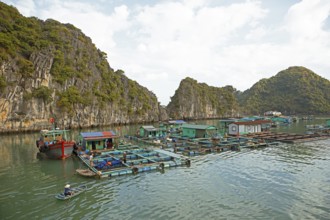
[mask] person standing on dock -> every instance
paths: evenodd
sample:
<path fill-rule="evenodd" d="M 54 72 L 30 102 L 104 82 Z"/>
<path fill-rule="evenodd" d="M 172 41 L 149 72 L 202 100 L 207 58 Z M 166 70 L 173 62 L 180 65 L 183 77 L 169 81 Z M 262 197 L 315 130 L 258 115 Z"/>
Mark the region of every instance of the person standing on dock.
<path fill-rule="evenodd" d="M 123 154 L 123 162 L 126 163 L 127 159 L 126 161 L 127 155 L 125 151 Z"/>
<path fill-rule="evenodd" d="M 228 135 L 226 132 L 224 135 L 224 141 L 227 141 Z"/>
<path fill-rule="evenodd" d="M 90 166 L 91 166 L 95 165 L 93 163 L 93 153 L 92 151 L 89 157 L 90 162 Z"/>

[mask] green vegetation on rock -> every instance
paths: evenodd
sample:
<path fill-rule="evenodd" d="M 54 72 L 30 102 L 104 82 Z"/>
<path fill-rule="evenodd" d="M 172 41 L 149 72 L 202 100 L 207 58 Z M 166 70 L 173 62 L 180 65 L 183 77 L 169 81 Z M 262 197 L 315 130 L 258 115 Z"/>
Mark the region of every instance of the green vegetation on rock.
<path fill-rule="evenodd" d="M 330 112 L 330 82 L 304 67 L 291 67 L 280 72 L 275 76 L 268 79 L 262 79 L 240 95 L 238 96 L 239 98 L 240 105 L 245 113 L 262 114 L 267 111 L 273 110 L 280 111 L 285 114 L 326 114 Z"/>
<path fill-rule="evenodd" d="M 188 77 L 181 81 L 179 88 L 176 90 L 175 94 L 171 99 L 171 101 L 167 107 L 169 112 L 169 116 L 175 118 L 200 118 L 223 117 L 227 117 L 232 115 L 238 108 L 238 104 L 235 95 L 236 90 L 232 86 L 228 86 L 221 88 L 213 87 L 208 85 L 204 83 L 199 83 L 195 80 Z"/>
<path fill-rule="evenodd" d="M 141 85 L 125 76 L 124 70 L 113 70 L 107 61 L 107 54 L 96 48 L 91 39 L 83 34 L 79 29 L 70 24 L 64 24 L 51 19 L 44 21 L 34 17 L 27 18 L 21 15 L 15 8 L 0 2 L 0 93 L 3 115 L 0 122 L 3 128 L 12 126 L 7 120 L 13 111 L 30 114 L 29 118 L 46 117 L 50 115 L 58 115 L 69 118 L 68 123 L 77 123 L 102 124 L 111 124 L 111 120 L 118 122 L 133 122 L 156 121 L 168 118 L 166 112 L 172 118 L 183 118 L 192 119 L 230 117 L 251 114 L 262 114 L 267 111 L 272 110 L 280 111 L 285 114 L 328 114 L 330 110 L 330 82 L 307 69 L 303 67 L 291 67 L 268 79 L 263 79 L 256 83 L 249 89 L 243 92 L 237 91 L 233 86 L 215 87 L 197 81 L 188 77 L 182 80 L 179 86 L 166 109 L 160 108 L 156 95 Z M 43 101 L 42 107 L 32 106 Z M 42 114 L 32 111 L 47 111 Z M 160 117 L 160 112 L 164 113 L 165 117 Z M 12 112 L 3 111 L 5 108 Z M 10 103 L 7 107 L 3 103 Z"/>
<path fill-rule="evenodd" d="M 43 101 L 44 99 L 44 102 L 48 103 L 53 100 L 52 99 L 51 94 L 52 96 L 52 90 L 45 86 L 40 86 L 40 87 L 33 90 L 32 95 L 33 97 L 42 99 Z"/>
<path fill-rule="evenodd" d="M 130 117 L 140 116 L 146 119 L 153 112 L 158 112 L 158 108 L 153 107 L 158 105 L 156 96 L 151 92 L 134 81 L 127 78 L 122 70 L 113 70 L 107 61 L 107 54 L 95 47 L 90 38 L 86 36 L 77 28 L 70 24 L 64 24 L 52 19 L 44 21 L 34 17 L 27 18 L 21 15 L 16 8 L 0 2 L 0 66 L 5 69 L 0 78 L 0 92 L 20 91 L 17 96 L 22 95 L 24 99 L 16 98 L 31 103 L 31 99 L 41 99 L 52 109 L 58 110 L 63 113 L 74 115 L 77 110 L 89 107 L 94 111 L 105 110 L 110 108 L 122 117 L 126 115 Z M 7 94 L 1 93 L 0 97 L 5 98 Z"/>
<path fill-rule="evenodd" d="M 7 83 L 4 77 L 5 76 L 0 76 L 0 91 L 1 93 L 4 92 L 5 89 L 7 85 Z"/>

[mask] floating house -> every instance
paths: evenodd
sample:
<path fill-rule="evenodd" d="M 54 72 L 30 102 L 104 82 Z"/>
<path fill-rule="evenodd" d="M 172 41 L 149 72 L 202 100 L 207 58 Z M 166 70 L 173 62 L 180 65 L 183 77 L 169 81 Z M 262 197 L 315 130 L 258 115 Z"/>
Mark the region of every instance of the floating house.
<path fill-rule="evenodd" d="M 139 129 L 139 135 L 137 136 L 142 137 L 150 138 L 153 137 L 160 137 L 166 135 L 166 130 L 165 130 L 161 128 L 155 128 L 155 127 L 151 125 L 147 125 L 145 126 L 141 126 Z"/>
<path fill-rule="evenodd" d="M 159 127 L 163 130 L 171 133 L 179 133 L 181 130 L 182 125 L 186 123 L 185 121 L 181 120 L 170 120 L 170 121 L 162 123 L 161 123 Z"/>
<path fill-rule="evenodd" d="M 182 125 L 186 123 L 185 121 L 181 120 L 172 120 L 168 121 L 168 123 L 169 125 L 175 127 L 173 128 L 178 128 L 182 126 Z"/>
<path fill-rule="evenodd" d="M 169 122 L 168 120 L 167 129 L 170 133 L 177 133 L 181 131 L 182 129 L 182 125 L 185 124 L 186 124 L 186 122 L 182 120 L 170 120 Z"/>
<path fill-rule="evenodd" d="M 292 123 L 292 117 L 288 116 L 274 116 L 276 117 L 272 117 L 271 120 L 275 123 L 279 124 L 280 123 L 285 123 L 289 124 L 287 123 Z"/>
<path fill-rule="evenodd" d="M 223 119 L 219 120 L 219 133 L 224 136 L 227 132 L 228 135 L 229 128 L 229 124 L 231 124 L 231 123 L 239 121 L 239 119 L 234 118 L 231 118 L 227 119 Z"/>
<path fill-rule="evenodd" d="M 263 114 L 266 116 L 280 116 L 283 114 L 281 112 L 275 111 L 268 111 Z"/>
<path fill-rule="evenodd" d="M 330 127 L 330 119 L 327 119 L 326 122 L 326 126 L 329 127 Z"/>
<path fill-rule="evenodd" d="M 261 120 L 265 120 L 270 119 L 268 117 L 264 116 L 252 116 L 248 117 L 245 117 L 238 120 L 241 121 L 252 121 Z"/>
<path fill-rule="evenodd" d="M 217 134 L 217 127 L 210 125 L 205 125 L 187 124 L 187 123 L 182 125 L 182 136 L 192 138 L 207 138 L 212 137 Z"/>
<path fill-rule="evenodd" d="M 80 145 L 81 145 L 83 150 L 95 150 L 112 149 L 113 147 L 118 145 L 118 138 L 119 138 L 114 131 L 104 131 L 102 132 L 81 132 L 79 138 Z"/>
<path fill-rule="evenodd" d="M 262 132 L 264 127 L 270 127 L 270 124 L 273 123 L 269 120 L 256 120 L 254 121 L 239 121 L 229 124 L 229 129 L 228 134 L 231 135 L 236 135 L 234 136 L 242 135 L 250 133 L 253 133 Z"/>

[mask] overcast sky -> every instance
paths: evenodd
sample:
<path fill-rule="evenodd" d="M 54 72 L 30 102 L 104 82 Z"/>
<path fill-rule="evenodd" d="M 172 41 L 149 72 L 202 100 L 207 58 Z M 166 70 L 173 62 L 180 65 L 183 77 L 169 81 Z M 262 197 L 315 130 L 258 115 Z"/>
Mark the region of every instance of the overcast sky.
<path fill-rule="evenodd" d="M 167 105 L 178 87 L 181 80 L 188 76 L 211 86 L 220 87 L 230 85 L 239 90 L 244 91 L 263 78 L 268 78 L 291 66 L 303 66 L 313 71 L 326 79 L 330 80 L 330 0 L 172 0 L 54 0 L 1 0 L 6 3 L 14 6 L 26 17 L 34 16 L 44 20 L 51 18 L 64 23 L 70 23 L 82 30 L 86 35 L 90 37 L 97 47 L 108 54 L 108 60 L 112 68 L 123 70 L 127 76 L 155 93 L 162 105 Z"/>

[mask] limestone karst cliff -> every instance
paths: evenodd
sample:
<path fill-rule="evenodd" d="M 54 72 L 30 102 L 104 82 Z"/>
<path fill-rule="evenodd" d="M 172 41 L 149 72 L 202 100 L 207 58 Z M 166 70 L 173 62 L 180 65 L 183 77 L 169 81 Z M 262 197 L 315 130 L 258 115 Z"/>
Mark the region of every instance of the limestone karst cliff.
<path fill-rule="evenodd" d="M 181 82 L 173 97 L 171 97 L 171 101 L 167 107 L 168 116 L 172 118 L 195 119 L 217 118 L 226 117 L 233 117 L 239 115 L 238 110 L 238 105 L 237 100 L 235 94 L 236 90 L 232 86 L 228 86 L 221 88 L 213 87 L 208 85 L 204 83 L 199 83 L 195 80 L 188 77 L 181 81 Z"/>
<path fill-rule="evenodd" d="M 50 125 L 49 120 L 51 116 L 55 118 L 59 127 L 73 128 L 110 125 L 114 124 L 149 123 L 173 119 L 198 119 L 232 117 L 253 114 L 261 114 L 265 111 L 276 110 L 289 114 L 330 114 L 329 80 L 321 77 L 304 67 L 291 67 L 268 79 L 262 79 L 244 92 L 237 91 L 233 86 L 213 87 L 190 78 L 183 79 L 167 107 L 160 105 L 156 96 L 151 91 L 125 76 L 124 71 L 111 68 L 107 58 L 107 54 L 96 48 L 91 39 L 71 24 L 63 24 L 51 19 L 44 21 L 34 17 L 27 18 L 21 15 L 15 8 L 0 2 L 0 132 L 38 131 Z"/>
<path fill-rule="evenodd" d="M 108 63 L 106 54 L 95 47 L 91 39 L 83 34 L 80 30 L 69 24 L 62 24 L 53 20 L 42 21 L 34 17 L 28 18 L 24 17 L 14 8 L 0 2 L 0 132 L 8 132 L 32 130 L 38 130 L 49 125 L 48 118 L 55 117 L 59 126 L 72 128 L 116 124 L 135 123 L 159 121 L 161 119 L 167 119 L 166 113 L 159 104 L 156 96 L 151 91 L 126 77 L 122 70 L 113 70 Z"/>

